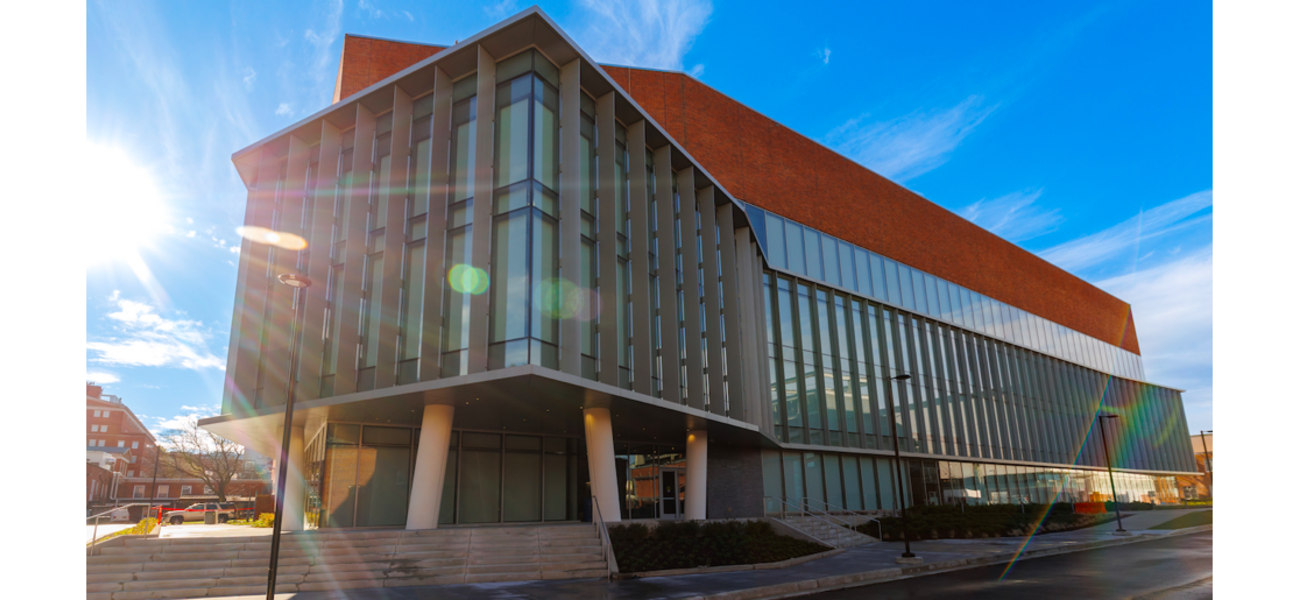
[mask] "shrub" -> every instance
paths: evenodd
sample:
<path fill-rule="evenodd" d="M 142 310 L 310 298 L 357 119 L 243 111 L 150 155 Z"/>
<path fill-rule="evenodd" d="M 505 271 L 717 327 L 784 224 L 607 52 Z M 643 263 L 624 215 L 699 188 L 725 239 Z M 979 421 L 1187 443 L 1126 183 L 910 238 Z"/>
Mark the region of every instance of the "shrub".
<path fill-rule="evenodd" d="M 257 520 L 251 523 L 251 527 L 262 528 L 268 528 L 273 527 L 274 517 L 274 513 L 262 513 L 258 515 Z"/>
<path fill-rule="evenodd" d="M 699 567 L 772 562 L 824 551 L 824 546 L 775 534 L 768 522 L 725 521 L 704 523 L 683 521 L 662 523 L 647 535 L 645 525 L 635 523 L 617 527 L 620 531 L 616 537 L 611 527 L 611 538 L 620 569 L 625 572 L 640 572 Z"/>

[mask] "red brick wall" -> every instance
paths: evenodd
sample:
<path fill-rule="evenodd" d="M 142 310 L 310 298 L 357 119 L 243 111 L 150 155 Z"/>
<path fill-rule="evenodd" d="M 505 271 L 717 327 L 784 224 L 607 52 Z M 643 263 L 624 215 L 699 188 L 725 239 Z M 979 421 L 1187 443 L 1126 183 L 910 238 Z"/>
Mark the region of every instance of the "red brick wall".
<path fill-rule="evenodd" d="M 347 34 L 345 38 L 333 102 L 335 103 L 444 49 L 440 46 L 398 42 Z"/>
<path fill-rule="evenodd" d="M 1067 272 L 733 100 L 684 74 L 607 66 L 603 69 L 728 190 L 743 200 L 1107 342 L 1141 353 L 1129 305 Z M 348 36 L 345 41 L 338 89 L 344 98 L 434 53 L 442 48 Z"/>

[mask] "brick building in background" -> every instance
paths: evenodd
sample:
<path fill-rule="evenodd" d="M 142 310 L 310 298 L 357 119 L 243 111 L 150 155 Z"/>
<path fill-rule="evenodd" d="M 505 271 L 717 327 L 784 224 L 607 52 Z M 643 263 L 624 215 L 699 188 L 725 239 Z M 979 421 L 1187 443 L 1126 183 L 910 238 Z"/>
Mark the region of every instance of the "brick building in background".
<path fill-rule="evenodd" d="M 154 469 L 156 438 L 120 397 L 103 393 L 103 387 L 88 382 L 86 399 L 87 463 L 87 502 L 94 506 L 146 501 L 152 501 L 169 506 L 216 498 L 201 479 L 188 476 L 168 467 L 166 461 L 159 465 L 155 486 Z M 250 497 L 270 490 L 269 477 L 265 459 L 254 453 L 245 460 L 244 470 L 240 473 L 234 495 Z"/>

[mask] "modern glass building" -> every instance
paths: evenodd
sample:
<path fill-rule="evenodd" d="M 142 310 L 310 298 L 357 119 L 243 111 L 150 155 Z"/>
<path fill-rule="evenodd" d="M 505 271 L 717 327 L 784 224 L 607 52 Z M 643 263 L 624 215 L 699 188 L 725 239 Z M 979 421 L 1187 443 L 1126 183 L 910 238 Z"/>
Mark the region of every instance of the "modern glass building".
<path fill-rule="evenodd" d="M 276 457 L 290 385 L 296 396 L 286 500 L 287 528 L 395 527 L 583 521 L 598 507 L 604 519 L 753 517 L 780 510 L 780 500 L 834 510 L 887 510 L 917 504 L 1110 500 L 1107 455 L 1123 501 L 1176 502 L 1175 476 L 1196 472 L 1179 390 L 1147 382 L 1129 305 L 682 74 L 596 64 L 535 7 L 447 48 L 348 36 L 333 105 L 233 155 L 249 193 L 245 225 L 279 232 L 277 244 L 243 242 L 222 414 L 201 426 Z M 304 275 L 314 283 L 300 293 L 276 281 L 284 272 Z M 892 478 L 895 435 L 905 463 L 901 485 Z M 1103 449 L 1100 414 L 1108 421 Z"/>

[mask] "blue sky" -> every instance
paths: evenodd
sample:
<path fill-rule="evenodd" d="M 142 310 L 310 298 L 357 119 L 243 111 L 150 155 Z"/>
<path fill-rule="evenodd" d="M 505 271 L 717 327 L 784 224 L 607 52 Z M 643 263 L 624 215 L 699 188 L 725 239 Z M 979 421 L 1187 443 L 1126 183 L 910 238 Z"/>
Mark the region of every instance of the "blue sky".
<path fill-rule="evenodd" d="M 1212 429 L 1212 351 L 1211 4 L 1206 2 L 999 3 L 996 7 L 957 2 L 857 2 L 836 4 L 675 0 L 640 2 L 582 0 L 540 4 L 597 61 L 687 71 L 718 90 L 873 169 L 1133 304 L 1149 379 L 1183 390 L 1190 429 Z M 521 2 L 405 2 L 378 0 L 290 2 L 124 3 L 92 1 L 87 4 L 87 150 L 105 182 L 92 214 L 98 233 L 87 267 L 87 378 L 103 382 L 157 430 L 219 408 L 234 292 L 237 237 L 246 195 L 229 160 L 231 153 L 330 104 L 343 33 L 449 45 L 529 6 Z"/>

